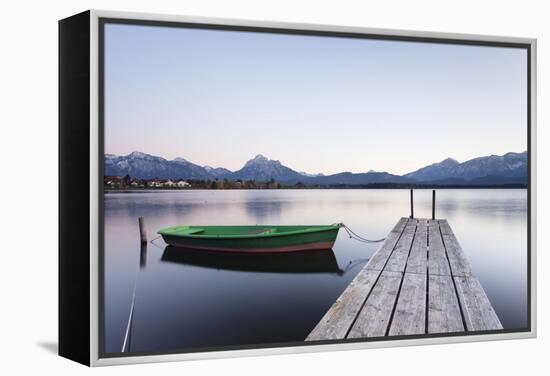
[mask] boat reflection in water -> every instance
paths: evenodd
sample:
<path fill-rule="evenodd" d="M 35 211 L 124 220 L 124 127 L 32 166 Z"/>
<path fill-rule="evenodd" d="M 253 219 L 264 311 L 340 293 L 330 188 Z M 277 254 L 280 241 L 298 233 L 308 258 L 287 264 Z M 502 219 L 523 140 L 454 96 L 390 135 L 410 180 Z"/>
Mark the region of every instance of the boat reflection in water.
<path fill-rule="evenodd" d="M 167 246 L 161 258 L 162 261 L 178 263 L 213 269 L 252 272 L 279 273 L 331 273 L 341 275 L 345 272 L 339 267 L 334 253 L 332 249 L 312 251 L 281 253 L 266 253 L 262 254 L 215 252 L 211 251 L 198 250 L 187 248 Z"/>

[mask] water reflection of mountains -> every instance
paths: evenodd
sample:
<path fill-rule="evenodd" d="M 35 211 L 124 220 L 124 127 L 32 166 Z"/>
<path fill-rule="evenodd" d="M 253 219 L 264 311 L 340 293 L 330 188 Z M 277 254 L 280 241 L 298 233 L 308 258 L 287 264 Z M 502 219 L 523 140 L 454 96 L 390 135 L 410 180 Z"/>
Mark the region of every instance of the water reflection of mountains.
<path fill-rule="evenodd" d="M 283 253 L 256 254 L 215 252 L 178 247 L 167 246 L 160 260 L 167 262 L 171 262 L 207 268 L 222 270 L 253 272 L 280 273 L 332 273 L 340 275 L 344 273 L 339 267 L 334 253 L 331 249 L 314 251 Z"/>

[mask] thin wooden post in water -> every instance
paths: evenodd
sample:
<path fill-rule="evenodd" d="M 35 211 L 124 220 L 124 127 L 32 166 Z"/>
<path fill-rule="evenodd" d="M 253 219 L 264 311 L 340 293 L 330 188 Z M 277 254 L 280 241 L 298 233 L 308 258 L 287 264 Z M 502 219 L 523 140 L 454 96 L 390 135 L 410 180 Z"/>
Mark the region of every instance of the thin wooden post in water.
<path fill-rule="evenodd" d="M 410 192 L 410 209 L 411 211 L 410 218 L 414 218 L 414 211 L 413 194 L 413 190 L 411 187 Z"/>
<path fill-rule="evenodd" d="M 140 269 L 142 269 L 146 267 L 147 255 L 147 243 L 142 242 L 140 248 L 140 259 L 139 263 L 140 265 Z"/>
<path fill-rule="evenodd" d="M 435 212 L 436 194 L 436 189 L 432 190 L 432 220 L 435 220 Z"/>
<path fill-rule="evenodd" d="M 140 240 L 142 244 L 145 243 L 147 243 L 147 236 L 144 219 L 143 217 L 139 217 L 138 219 L 140 236 Z"/>

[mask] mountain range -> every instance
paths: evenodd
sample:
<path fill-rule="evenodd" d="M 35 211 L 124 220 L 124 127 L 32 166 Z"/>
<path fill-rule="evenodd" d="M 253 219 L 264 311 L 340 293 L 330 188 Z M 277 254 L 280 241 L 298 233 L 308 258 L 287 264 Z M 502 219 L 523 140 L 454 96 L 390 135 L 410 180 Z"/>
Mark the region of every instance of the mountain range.
<path fill-rule="evenodd" d="M 235 180 L 253 180 L 259 182 L 273 180 L 283 183 L 292 184 L 296 183 L 326 185 L 407 184 L 460 185 L 490 185 L 527 184 L 527 152 L 518 153 L 510 152 L 500 156 L 494 155 L 479 157 L 461 163 L 451 158 L 421 168 L 403 175 L 397 175 L 386 172 L 369 171 L 364 173 L 343 172 L 331 175 L 311 174 L 296 171 L 277 160 L 272 160 L 262 155 L 258 155 L 245 163 L 241 169 L 234 172 L 222 167 L 201 166 L 182 158 L 170 160 L 140 152 L 134 152 L 124 156 L 105 154 L 105 176 L 122 176 L 127 175 L 142 179 L 185 179 L 208 180 L 222 179 Z"/>

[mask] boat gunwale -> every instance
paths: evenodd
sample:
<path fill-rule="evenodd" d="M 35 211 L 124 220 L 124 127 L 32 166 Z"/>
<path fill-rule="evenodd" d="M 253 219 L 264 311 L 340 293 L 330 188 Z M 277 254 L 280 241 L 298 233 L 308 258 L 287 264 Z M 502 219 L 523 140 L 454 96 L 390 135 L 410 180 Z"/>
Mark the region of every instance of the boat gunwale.
<path fill-rule="evenodd" d="M 305 229 L 282 232 L 269 232 L 254 234 L 230 235 L 211 235 L 189 234 L 163 233 L 163 230 L 179 227 L 192 227 L 190 226 L 177 226 L 167 227 L 160 230 L 156 233 L 162 236 L 171 236 L 184 238 L 201 239 L 248 239 L 272 237 L 278 237 L 296 235 L 307 233 L 322 232 L 340 230 L 340 224 L 336 224 L 334 225 L 311 225 L 319 227 L 309 227 L 304 225 Z M 299 226 L 301 225 L 273 225 L 270 227 L 291 227 Z M 244 227 L 242 226 L 202 226 L 205 227 Z M 191 226 L 194 227 L 201 228 L 201 226 Z M 263 227 L 261 226 L 249 226 L 252 227 Z M 271 225 L 267 225 L 264 227 L 269 227 Z"/>

